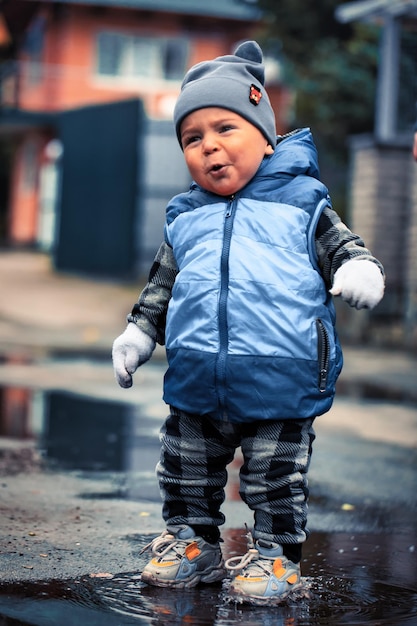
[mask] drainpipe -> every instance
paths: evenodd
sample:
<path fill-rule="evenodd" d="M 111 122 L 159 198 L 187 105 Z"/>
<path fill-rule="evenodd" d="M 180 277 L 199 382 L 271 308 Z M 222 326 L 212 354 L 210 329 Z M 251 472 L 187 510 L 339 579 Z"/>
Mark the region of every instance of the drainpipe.
<path fill-rule="evenodd" d="M 380 57 L 377 88 L 376 108 L 375 115 L 375 137 L 377 141 L 385 142 L 392 140 L 395 136 L 397 128 L 398 87 L 400 45 L 400 26 L 399 19 L 388 13 L 384 18 L 384 26 L 380 46 Z"/>

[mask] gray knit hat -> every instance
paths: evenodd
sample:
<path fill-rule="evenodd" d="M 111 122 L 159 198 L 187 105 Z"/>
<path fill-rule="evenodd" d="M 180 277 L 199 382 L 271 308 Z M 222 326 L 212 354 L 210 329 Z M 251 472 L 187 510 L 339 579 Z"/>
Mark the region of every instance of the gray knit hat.
<path fill-rule="evenodd" d="M 201 62 L 192 67 L 185 76 L 181 87 L 181 91 L 174 109 L 174 120 L 177 136 L 181 146 L 180 126 L 184 118 L 192 112 L 205 107 L 218 107 L 230 110 L 240 115 L 259 129 L 274 148 L 276 144 L 276 130 L 274 113 L 264 86 L 264 69 L 262 50 L 255 41 L 247 41 L 238 46 L 234 54 L 218 57 L 213 60 Z"/>

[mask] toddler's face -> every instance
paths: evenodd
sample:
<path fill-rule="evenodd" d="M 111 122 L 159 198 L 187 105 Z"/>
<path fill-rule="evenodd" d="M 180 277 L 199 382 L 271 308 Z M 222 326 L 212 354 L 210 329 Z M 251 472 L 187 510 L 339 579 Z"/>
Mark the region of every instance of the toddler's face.
<path fill-rule="evenodd" d="M 242 188 L 250 181 L 257 171 L 265 155 L 271 155 L 274 150 L 263 135 L 255 126 L 239 115 L 226 109 L 214 107 L 207 107 L 191 113 L 183 121 L 181 125 L 181 141 L 187 166 L 194 181 L 207 190 L 222 196 L 231 196 Z"/>

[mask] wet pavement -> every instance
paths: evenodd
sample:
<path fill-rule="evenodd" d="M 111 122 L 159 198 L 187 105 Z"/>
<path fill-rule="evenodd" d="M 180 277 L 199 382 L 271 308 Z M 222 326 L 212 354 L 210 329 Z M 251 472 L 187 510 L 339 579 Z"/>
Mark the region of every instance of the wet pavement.
<path fill-rule="evenodd" d="M 165 363 L 162 349 L 137 373 L 133 389 L 123 390 L 116 385 L 109 358 L 112 340 L 123 328 L 125 315 L 136 298 L 138 287 L 56 275 L 43 255 L 27 253 L 0 253 L 0 281 L 3 291 L 0 314 L 0 625 L 136 624 L 261 624 L 289 626 L 374 624 L 396 626 L 417 624 L 417 437 L 416 358 L 408 354 L 345 346 L 345 363 L 334 408 L 315 422 L 317 435 L 310 474 L 310 537 L 303 552 L 303 589 L 280 608 L 248 607 L 227 603 L 227 584 L 179 592 L 148 588 L 137 576 L 149 556 L 139 550 L 162 529 L 161 506 L 154 471 L 159 450 L 158 431 L 167 410 L 161 399 Z M 238 495 L 239 453 L 230 468 L 224 512 L 228 520 L 222 530 L 224 555 L 231 556 L 245 552 L 244 525 L 253 519 Z"/>
<path fill-rule="evenodd" d="M 396 554 L 390 554 L 390 565 L 387 558 L 387 546 L 375 542 L 375 536 L 338 535 L 335 543 L 328 534 L 313 533 L 305 552 L 303 586 L 284 605 L 271 608 L 239 605 L 227 601 L 227 583 L 186 590 L 170 591 L 149 587 L 140 582 L 138 572 L 125 572 L 111 576 L 105 573 L 73 579 L 3 585 L 0 597 L 0 610 L 10 621 L 0 622 L 9 625 L 31 624 L 44 625 L 48 624 L 85 625 L 90 626 L 140 624 L 163 625 L 183 624 L 229 626 L 233 625 L 298 626 L 324 626 L 372 624 L 380 626 L 415 626 L 417 594 L 406 586 L 407 580 L 401 573 L 401 541 Z M 227 530 L 224 534 L 224 547 L 230 554 L 241 553 L 246 547 L 237 531 Z M 137 537 L 137 549 L 144 544 L 144 537 Z M 390 571 L 391 567 L 399 574 L 395 581 Z M 145 561 L 139 557 L 138 563 L 141 568 Z M 364 565 L 364 553 L 367 557 Z"/>

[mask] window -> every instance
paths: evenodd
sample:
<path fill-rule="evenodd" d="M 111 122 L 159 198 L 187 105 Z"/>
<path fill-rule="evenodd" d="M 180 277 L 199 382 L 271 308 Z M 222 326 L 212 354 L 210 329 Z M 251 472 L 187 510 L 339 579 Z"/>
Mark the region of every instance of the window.
<path fill-rule="evenodd" d="M 129 35 L 113 32 L 100 32 L 97 38 L 97 72 L 100 76 L 157 78 L 167 80 L 181 80 L 185 72 L 187 57 L 187 42 L 178 38 L 154 38 Z"/>

